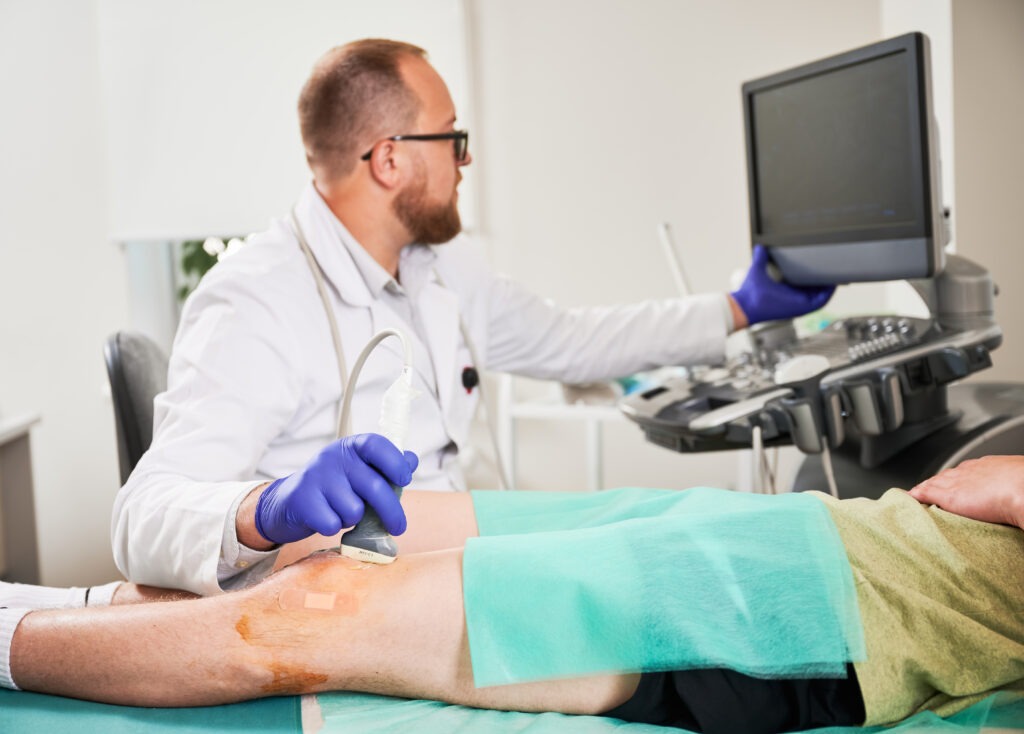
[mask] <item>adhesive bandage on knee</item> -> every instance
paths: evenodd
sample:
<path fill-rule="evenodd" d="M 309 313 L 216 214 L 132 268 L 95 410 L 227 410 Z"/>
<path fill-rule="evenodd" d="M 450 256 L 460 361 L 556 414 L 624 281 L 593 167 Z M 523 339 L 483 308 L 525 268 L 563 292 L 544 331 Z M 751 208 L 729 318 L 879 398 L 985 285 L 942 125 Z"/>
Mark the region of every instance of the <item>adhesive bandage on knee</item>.
<path fill-rule="evenodd" d="M 348 616 L 354 615 L 358 610 L 358 604 L 356 598 L 351 593 L 295 588 L 291 588 L 282 590 L 278 597 L 278 604 L 283 610 L 343 615 Z"/>

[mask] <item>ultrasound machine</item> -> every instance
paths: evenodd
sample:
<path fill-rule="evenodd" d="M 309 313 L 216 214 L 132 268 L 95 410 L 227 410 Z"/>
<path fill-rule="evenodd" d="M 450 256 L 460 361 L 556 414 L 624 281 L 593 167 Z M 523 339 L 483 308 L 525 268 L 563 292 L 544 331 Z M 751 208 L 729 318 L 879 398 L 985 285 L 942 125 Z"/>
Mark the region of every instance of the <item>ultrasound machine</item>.
<path fill-rule="evenodd" d="M 991 365 L 991 352 L 1001 344 L 1002 333 L 994 318 L 995 285 L 986 269 L 960 256 L 945 254 L 946 228 L 940 197 L 937 139 L 932 111 L 927 36 L 914 32 L 743 84 L 752 245 L 766 246 L 778 277 L 792 284 L 815 285 L 907 279 L 928 307 L 928 318 L 883 314 L 838 320 L 813 335 L 799 337 L 793 322 L 770 322 L 750 328 L 750 349 L 720 365 L 698 368 L 622 399 L 621 410 L 641 427 L 650 442 L 682 453 L 794 445 L 805 455 L 792 490 L 831 488 L 838 495 L 878 497 L 891 486 L 909 487 L 944 468 L 987 453 L 1024 453 L 1024 384 L 954 383 Z"/>

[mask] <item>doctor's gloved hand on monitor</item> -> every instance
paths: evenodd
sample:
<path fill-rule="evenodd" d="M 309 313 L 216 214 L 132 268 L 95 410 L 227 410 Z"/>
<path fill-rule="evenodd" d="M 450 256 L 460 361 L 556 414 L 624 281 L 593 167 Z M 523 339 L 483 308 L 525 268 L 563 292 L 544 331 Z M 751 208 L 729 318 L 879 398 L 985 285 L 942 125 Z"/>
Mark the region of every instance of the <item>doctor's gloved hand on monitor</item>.
<path fill-rule="evenodd" d="M 740 328 L 765 321 L 794 318 L 821 308 L 828 302 L 836 286 L 794 286 L 775 279 L 768 271 L 769 259 L 767 250 L 761 245 L 755 245 L 753 252 L 753 261 L 739 289 L 730 294 L 746 318 L 746 324 L 737 323 L 735 327 Z"/>
<path fill-rule="evenodd" d="M 287 477 L 276 480 L 260 493 L 255 510 L 254 527 L 261 537 L 274 544 L 294 542 L 318 533 L 325 536 L 333 536 L 344 528 L 353 526 L 362 519 L 367 503 L 375 509 L 389 533 L 399 535 L 406 530 L 406 517 L 398 498 L 390 485 L 408 485 L 419 462 L 414 452 L 401 452 L 389 439 L 377 434 L 361 434 L 340 439 L 329 444 L 303 469 Z"/>

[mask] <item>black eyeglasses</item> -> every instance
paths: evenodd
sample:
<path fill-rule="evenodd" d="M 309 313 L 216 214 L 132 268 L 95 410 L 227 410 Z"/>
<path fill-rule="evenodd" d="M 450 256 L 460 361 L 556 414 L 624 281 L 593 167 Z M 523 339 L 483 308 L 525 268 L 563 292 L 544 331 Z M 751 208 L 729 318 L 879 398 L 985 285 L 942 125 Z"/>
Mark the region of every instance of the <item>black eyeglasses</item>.
<path fill-rule="evenodd" d="M 457 161 L 462 162 L 466 160 L 468 153 L 468 141 L 469 133 L 464 129 L 450 132 L 430 134 L 418 134 L 396 135 L 383 139 L 391 141 L 424 141 L 453 140 L 455 157 Z M 366 161 L 372 157 L 372 148 L 361 156 L 361 160 Z"/>

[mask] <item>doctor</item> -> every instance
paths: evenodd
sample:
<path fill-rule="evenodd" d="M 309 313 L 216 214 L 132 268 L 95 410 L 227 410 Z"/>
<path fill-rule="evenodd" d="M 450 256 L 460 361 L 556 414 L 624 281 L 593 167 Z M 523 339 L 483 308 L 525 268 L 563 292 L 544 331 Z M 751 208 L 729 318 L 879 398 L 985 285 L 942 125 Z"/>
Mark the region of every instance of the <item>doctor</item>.
<path fill-rule="evenodd" d="M 116 498 L 111 541 L 119 570 L 133 582 L 209 594 L 254 583 L 271 571 L 279 544 L 316 534 L 331 535 L 359 520 L 368 501 L 393 534 L 404 530 L 405 516 L 384 481 L 405 485 L 414 470 L 417 489 L 452 490 L 465 488 L 457 462 L 479 395 L 469 367 L 570 382 L 607 379 L 662 365 L 713 362 L 722 358 L 727 333 L 758 321 L 795 316 L 823 306 L 832 289 L 797 289 L 771 280 L 759 253 L 740 291 L 611 308 L 564 310 L 491 272 L 481 254 L 462 236 L 457 203 L 461 167 L 471 163 L 467 133 L 456 128 L 456 112 L 445 83 L 417 47 L 392 41 L 364 40 L 331 50 L 316 65 L 298 100 L 301 132 L 313 177 L 291 213 L 208 273 L 185 305 L 170 359 L 167 391 L 156 398 L 153 444 Z M 414 386 L 422 395 L 413 402 L 408 447 L 420 461 L 375 434 L 382 394 L 402 369 L 402 349 L 388 339 L 369 356 L 352 399 L 352 437 L 334 442 L 343 387 L 330 319 L 334 319 L 344 363 L 351 366 L 367 341 L 383 328 L 397 327 L 412 339 Z M 330 316 L 316 285 L 321 275 Z"/>

